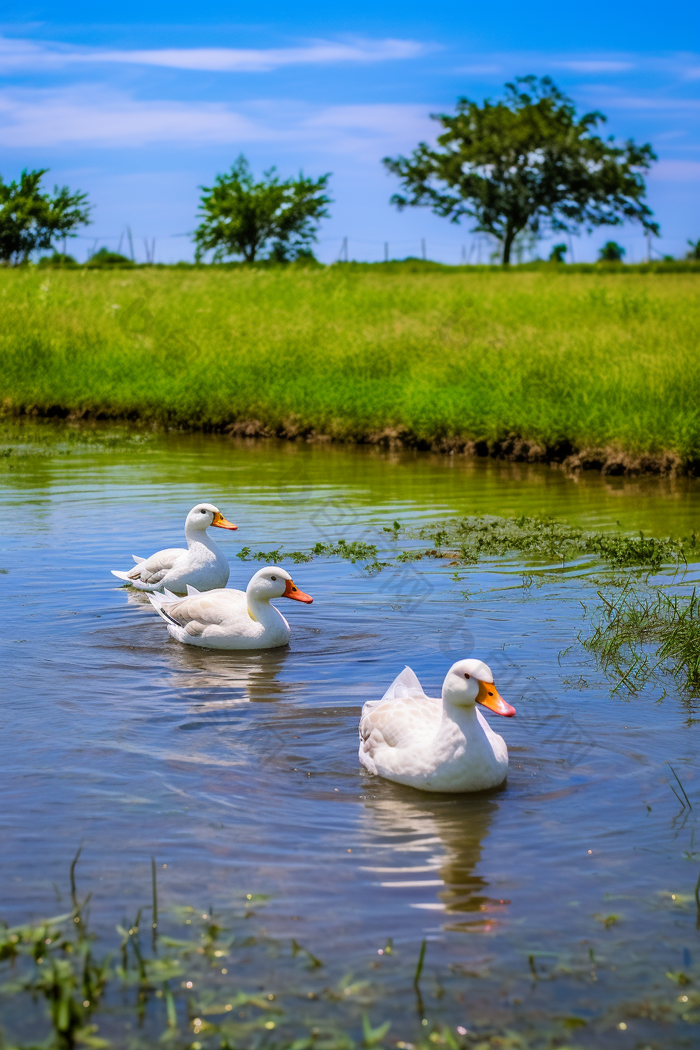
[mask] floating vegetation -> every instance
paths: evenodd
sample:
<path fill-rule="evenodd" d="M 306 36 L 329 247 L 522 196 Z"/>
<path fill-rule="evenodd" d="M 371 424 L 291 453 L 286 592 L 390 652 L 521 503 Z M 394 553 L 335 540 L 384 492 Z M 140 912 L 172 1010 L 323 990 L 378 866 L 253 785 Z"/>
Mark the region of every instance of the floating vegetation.
<path fill-rule="evenodd" d="M 363 561 L 367 563 L 364 567 L 369 572 L 379 571 L 390 563 L 377 560 L 378 548 L 374 545 L 359 541 L 350 542 L 341 539 L 334 543 L 317 542 L 310 552 L 296 551 L 283 551 L 282 547 L 273 550 L 253 552 L 250 547 L 245 547 L 237 554 L 238 558 L 244 561 L 250 559 L 272 564 L 282 560 L 290 561 L 296 564 L 308 562 L 319 556 L 337 556 L 354 564 Z"/>
<path fill-rule="evenodd" d="M 559 562 L 562 566 L 586 555 L 594 557 L 615 568 L 641 567 L 656 570 L 665 565 L 687 565 L 688 557 L 700 553 L 700 542 L 695 533 L 684 539 L 657 539 L 643 535 L 633 536 L 584 529 L 550 518 L 523 516 L 515 518 L 469 516 L 422 528 L 419 532 L 420 538 L 431 538 L 434 548 L 421 552 L 404 552 L 400 560 L 415 560 L 420 556 L 448 557 L 465 564 L 476 564 L 480 559 L 517 553 L 527 557 Z"/>
<path fill-rule="evenodd" d="M 563 566 L 585 556 L 592 557 L 618 570 L 629 569 L 656 571 L 664 567 L 684 567 L 700 553 L 700 539 L 695 533 L 684 539 L 658 539 L 642 535 L 634 536 L 585 530 L 553 519 L 532 517 L 506 518 L 484 516 L 458 519 L 421 528 L 416 534 L 422 539 L 431 538 L 433 548 L 383 551 L 382 556 L 390 557 L 399 565 L 417 562 L 425 558 L 449 559 L 452 564 L 473 565 L 486 558 L 517 554 L 524 557 L 558 563 Z M 270 564 L 285 560 L 300 564 L 318 557 L 339 557 L 352 563 L 365 562 L 364 568 L 370 572 L 379 572 L 393 563 L 388 560 L 381 560 L 377 544 L 341 539 L 334 542 L 317 542 L 309 551 L 285 551 L 282 546 L 272 550 L 254 552 L 246 545 L 236 556 L 242 560 L 256 560 Z M 381 530 L 392 541 L 396 541 L 400 533 L 411 535 L 404 526 L 397 521 Z M 624 586 L 628 576 L 621 574 L 606 578 L 611 585 Z M 524 579 L 524 587 L 534 582 L 530 572 Z"/>
<path fill-rule="evenodd" d="M 603 668 L 618 679 L 614 692 L 623 688 L 635 694 L 652 679 L 662 680 L 664 676 L 671 676 L 676 684 L 687 696 L 694 697 L 700 695 L 700 599 L 694 590 L 689 596 L 671 595 L 656 587 L 651 594 L 639 594 L 629 581 L 616 597 L 607 597 L 599 591 L 601 604 L 593 614 L 594 633 L 588 637 L 579 637 L 585 649 L 595 654 Z"/>

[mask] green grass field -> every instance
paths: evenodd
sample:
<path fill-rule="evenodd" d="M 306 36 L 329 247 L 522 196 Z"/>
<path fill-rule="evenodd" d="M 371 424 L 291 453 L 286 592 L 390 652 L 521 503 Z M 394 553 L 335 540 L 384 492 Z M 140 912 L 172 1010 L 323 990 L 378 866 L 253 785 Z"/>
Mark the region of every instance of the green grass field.
<path fill-rule="evenodd" d="M 427 445 L 456 438 L 496 441 L 512 433 L 541 446 L 612 446 L 632 452 L 676 451 L 685 461 L 700 458 L 700 274 L 458 271 L 414 273 L 339 266 L 304 270 L 155 269 L 98 271 L 0 270 L 0 386 L 5 413 L 81 413 L 196 428 L 223 428 L 237 420 L 255 419 L 276 431 L 315 431 L 341 439 L 364 440 L 390 428 Z"/>

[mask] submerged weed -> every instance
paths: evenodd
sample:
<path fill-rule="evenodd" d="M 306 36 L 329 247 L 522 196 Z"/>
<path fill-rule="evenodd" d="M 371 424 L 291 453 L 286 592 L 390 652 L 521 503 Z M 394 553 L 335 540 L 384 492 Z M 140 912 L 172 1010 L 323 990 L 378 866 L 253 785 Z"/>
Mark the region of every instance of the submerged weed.
<path fill-rule="evenodd" d="M 596 655 L 604 669 L 618 678 L 615 690 L 623 688 L 634 694 L 650 680 L 665 674 L 671 675 L 683 692 L 692 697 L 700 695 L 700 599 L 694 590 L 690 596 L 670 595 L 658 588 L 651 594 L 638 594 L 629 581 L 618 596 L 610 598 L 598 591 L 602 603 L 593 615 L 594 633 L 588 637 L 580 637 L 583 647 Z"/>

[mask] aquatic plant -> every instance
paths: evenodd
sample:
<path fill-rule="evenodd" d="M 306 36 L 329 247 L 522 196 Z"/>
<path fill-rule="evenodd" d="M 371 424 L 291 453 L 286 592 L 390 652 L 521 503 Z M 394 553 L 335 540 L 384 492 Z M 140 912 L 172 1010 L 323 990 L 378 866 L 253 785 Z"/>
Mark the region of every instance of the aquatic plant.
<path fill-rule="evenodd" d="M 435 548 L 422 552 L 407 552 L 402 560 L 416 560 L 419 556 L 449 557 L 465 564 L 474 564 L 482 558 L 515 554 L 565 563 L 589 554 L 616 568 L 645 567 L 658 570 L 662 565 L 687 563 L 688 555 L 698 553 L 700 544 L 695 534 L 685 539 L 658 539 L 641 534 L 634 536 L 584 529 L 550 518 L 524 516 L 508 518 L 493 516 L 470 516 L 424 527 L 419 532 L 420 537 L 432 539 Z"/>
<path fill-rule="evenodd" d="M 700 696 L 700 599 L 694 588 L 690 595 L 670 594 L 659 588 L 653 588 L 651 593 L 638 593 L 629 580 L 618 594 L 609 597 L 598 591 L 601 603 L 592 615 L 593 634 L 579 637 L 585 649 L 595 654 L 604 668 L 616 677 L 615 691 L 623 688 L 633 693 L 638 691 L 652 679 L 663 681 L 664 676 L 671 676 L 682 692 L 691 697 Z"/>

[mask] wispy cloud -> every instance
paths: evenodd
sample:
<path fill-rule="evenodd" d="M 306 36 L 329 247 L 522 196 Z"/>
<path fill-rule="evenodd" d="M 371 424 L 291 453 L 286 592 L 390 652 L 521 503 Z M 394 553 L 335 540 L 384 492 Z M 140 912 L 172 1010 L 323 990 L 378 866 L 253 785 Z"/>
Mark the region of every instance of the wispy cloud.
<path fill-rule="evenodd" d="M 667 160 L 661 159 L 653 168 L 649 177 L 655 181 L 681 183 L 692 183 L 697 185 L 700 181 L 700 162 L 683 160 Z"/>
<path fill-rule="evenodd" d="M 70 145 L 139 146 L 154 142 L 174 141 L 191 143 L 251 140 L 256 136 L 256 125 L 218 103 L 191 104 L 166 101 L 140 102 L 119 93 L 102 91 L 96 85 L 88 90 L 75 88 L 58 91 L 32 91 L 3 92 L 0 96 L 0 141 L 5 148 L 45 147 Z"/>
<path fill-rule="evenodd" d="M 609 59 L 602 59 L 572 58 L 570 59 L 554 59 L 549 61 L 552 67 L 585 74 L 618 73 L 627 72 L 635 68 L 634 62 Z"/>
<path fill-rule="evenodd" d="M 301 144 L 331 152 L 353 152 L 373 157 L 430 134 L 429 105 L 395 104 L 321 106 L 277 100 L 234 107 L 219 103 L 137 100 L 124 93 L 109 91 L 92 84 L 89 89 L 72 87 L 60 90 L 19 90 L 0 92 L 0 143 L 5 149 L 37 147 L 135 147 L 166 142 L 193 145 L 225 143 L 234 147 L 253 142 L 288 143 L 294 150 Z"/>
<path fill-rule="evenodd" d="M 624 96 L 610 99 L 610 105 L 615 108 L 626 109 L 656 110 L 667 111 L 671 110 L 700 112 L 700 99 L 668 98 L 654 98 L 642 96 Z"/>
<path fill-rule="evenodd" d="M 370 63 L 414 58 L 428 51 L 428 45 L 416 41 L 397 39 L 336 41 L 316 40 L 303 46 L 264 49 L 224 48 L 170 48 L 139 50 L 123 50 L 73 47 L 56 43 L 38 43 L 29 40 L 0 37 L 0 66 L 5 73 L 34 69 L 47 70 L 79 65 L 123 64 L 153 66 L 197 71 L 242 73 L 269 72 L 282 67 L 298 65 L 330 65 L 338 63 Z"/>

